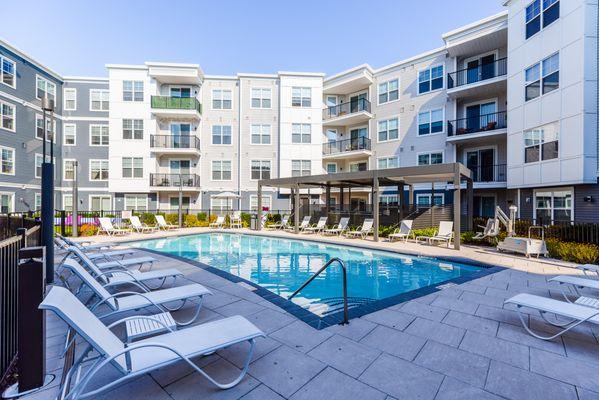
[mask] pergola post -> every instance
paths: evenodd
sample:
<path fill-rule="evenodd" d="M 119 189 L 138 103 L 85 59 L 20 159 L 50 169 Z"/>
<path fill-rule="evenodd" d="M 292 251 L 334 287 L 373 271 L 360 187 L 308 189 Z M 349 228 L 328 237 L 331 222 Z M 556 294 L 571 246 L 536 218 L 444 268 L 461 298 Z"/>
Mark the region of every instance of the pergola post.
<path fill-rule="evenodd" d="M 454 199 L 453 197 L 454 207 L 453 217 L 454 223 L 454 249 L 458 250 L 460 249 L 461 235 L 460 237 L 461 229 L 461 201 L 460 172 L 459 167 L 456 163 L 454 175 Z"/>
<path fill-rule="evenodd" d="M 408 211 L 410 211 L 410 206 L 414 206 L 415 204 L 414 192 L 414 188 L 412 184 L 410 185 L 409 186 L 408 206 Z"/>
<path fill-rule="evenodd" d="M 473 181 L 470 177 L 468 180 L 467 178 L 467 203 L 468 201 L 467 208 L 467 214 L 468 230 L 471 231 L 473 230 L 473 206 L 474 202 L 473 197 Z"/>
<path fill-rule="evenodd" d="M 431 214 L 430 212 L 431 218 L 431 225 L 435 226 L 434 213 L 434 208 L 435 204 L 434 200 L 435 194 L 435 185 L 433 181 L 431 184 Z"/>
<path fill-rule="evenodd" d="M 325 209 L 328 218 L 328 216 L 330 212 L 331 191 L 331 189 L 330 185 L 327 185 L 325 191 Z"/>
<path fill-rule="evenodd" d="M 374 241 L 377 242 L 379 241 L 379 219 L 380 215 L 379 210 L 379 182 L 378 177 L 375 173 L 375 176 L 373 180 L 372 193 L 373 210 L 374 228 L 373 226 L 374 231 L 373 233 Z"/>
<path fill-rule="evenodd" d="M 262 186 L 259 182 L 257 188 L 257 229 L 259 232 L 262 228 Z"/>
<path fill-rule="evenodd" d="M 298 234 L 299 232 L 299 217 L 300 192 L 299 185 L 296 185 L 295 189 L 294 198 L 294 233 Z"/>
<path fill-rule="evenodd" d="M 341 211 L 343 211 L 344 201 L 344 188 L 342 187 L 340 187 L 340 201 Z"/>
<path fill-rule="evenodd" d="M 397 188 L 398 204 L 398 224 L 404 217 L 404 211 L 405 213 L 404 206 L 404 202 L 405 204 L 404 197 L 404 184 L 402 184 L 404 183 L 398 184 Z"/>

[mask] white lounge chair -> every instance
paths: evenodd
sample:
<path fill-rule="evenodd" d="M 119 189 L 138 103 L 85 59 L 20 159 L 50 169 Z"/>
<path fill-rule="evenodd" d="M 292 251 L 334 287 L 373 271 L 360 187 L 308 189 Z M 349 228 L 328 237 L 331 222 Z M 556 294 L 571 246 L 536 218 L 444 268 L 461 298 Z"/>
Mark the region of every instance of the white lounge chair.
<path fill-rule="evenodd" d="M 581 270 L 584 274 L 588 276 L 590 274 L 595 275 L 595 277 L 599 277 L 599 265 L 593 264 L 585 264 L 581 265 L 578 265 L 577 268 Z"/>
<path fill-rule="evenodd" d="M 223 216 L 218 216 L 215 222 L 209 224 L 209 227 L 212 228 L 222 228 L 224 225 L 225 221 L 225 217 Z"/>
<path fill-rule="evenodd" d="M 69 393 L 69 399 L 76 399 L 93 397 L 126 381 L 182 361 L 187 364 L 219 388 L 226 389 L 233 387 L 239 383 L 248 371 L 254 348 L 256 338 L 265 336 L 263 332 L 242 316 L 234 316 L 179 330 L 140 340 L 132 344 L 124 344 L 109 328 L 128 321 L 137 320 L 142 322 L 158 321 L 150 316 L 134 316 L 125 318 L 106 326 L 73 295 L 62 287 L 53 287 L 40 305 L 40 309 L 52 311 L 80 336 L 88 345 L 72 366 L 63 382 L 70 386 L 72 377 L 76 377 Z M 247 341 L 251 345 L 242 370 L 236 378 L 227 383 L 218 382 L 199 367 L 192 359 L 216 352 L 221 349 Z M 109 363 L 112 369 L 116 369 L 122 376 L 112 380 L 100 387 L 94 384 L 94 377 Z M 90 361 L 89 369 L 82 367 Z M 92 389 L 85 391 L 91 383 Z M 93 351 L 92 357 L 87 356 Z"/>
<path fill-rule="evenodd" d="M 99 252 L 97 251 L 92 252 L 88 252 L 85 248 L 73 247 L 87 254 L 88 257 L 93 260 L 103 259 L 110 260 L 119 256 L 122 260 L 126 256 L 136 252 L 132 249 L 125 249 L 106 251 Z M 71 246 L 64 241 L 61 237 L 57 236 L 54 239 L 55 244 L 59 249 L 64 251 L 68 254 L 71 253 Z"/>
<path fill-rule="evenodd" d="M 138 216 L 131 216 L 129 219 L 131 223 L 132 228 L 139 233 L 150 233 L 154 232 L 157 228 L 153 226 L 150 226 L 146 224 L 141 222 Z"/>
<path fill-rule="evenodd" d="M 348 228 L 348 226 L 350 218 L 348 217 L 342 217 L 339 222 L 339 223 L 328 229 L 324 229 L 322 233 L 325 235 L 342 235 Z"/>
<path fill-rule="evenodd" d="M 98 235 L 102 233 L 105 233 L 110 236 L 115 235 L 124 235 L 129 233 L 130 231 L 127 229 L 119 228 L 115 228 L 112 224 L 110 218 L 104 217 L 100 217 L 102 218 L 98 218 L 98 219 L 100 223 L 100 227 L 98 231 Z"/>
<path fill-rule="evenodd" d="M 95 260 L 91 260 L 87 254 L 87 253 L 75 248 L 69 248 L 69 253 L 74 255 L 81 260 L 89 260 L 95 264 L 99 269 L 110 269 L 119 268 L 126 269 L 127 267 L 136 266 L 141 269 L 143 265 L 148 264 L 150 270 L 153 264 L 156 260 L 155 258 L 147 256 L 138 257 L 119 260 L 113 259 L 108 258 L 108 261 L 98 262 Z"/>
<path fill-rule="evenodd" d="M 266 226 L 267 229 L 285 229 L 288 225 L 289 220 L 290 216 L 288 215 L 284 215 L 280 221 Z"/>
<path fill-rule="evenodd" d="M 229 225 L 231 229 L 238 228 L 242 228 L 242 224 L 241 213 L 240 211 L 235 211 L 230 217 L 230 221 Z"/>
<path fill-rule="evenodd" d="M 66 237 L 56 233 L 56 237 L 58 237 L 68 244 L 69 246 L 73 246 L 87 252 L 97 251 L 109 249 L 118 246 L 119 244 L 112 242 L 95 243 L 91 241 L 87 240 L 79 241 L 74 241 Z"/>
<path fill-rule="evenodd" d="M 447 243 L 447 247 L 449 247 L 451 243 L 453 236 L 453 221 L 441 221 L 438 229 L 436 234 L 432 237 L 420 236 L 416 238 L 416 241 L 422 240 L 427 242 L 432 245 L 435 242 L 439 243 L 443 242 Z"/>
<path fill-rule="evenodd" d="M 373 232 L 373 226 L 374 220 L 370 218 L 368 218 L 364 220 L 362 225 L 359 229 L 351 231 L 346 231 L 345 234 L 346 237 L 353 237 L 351 238 L 359 237 L 363 239 L 364 239 L 370 234 Z"/>
<path fill-rule="evenodd" d="M 308 227 L 311 219 L 311 216 L 304 216 L 298 227 L 300 232 L 307 227 Z M 292 225 L 284 229 L 291 231 L 294 231 L 294 226 Z"/>
<path fill-rule="evenodd" d="M 312 225 L 314 226 L 309 226 L 303 229 L 303 233 L 316 233 L 320 232 L 326 228 L 326 224 L 328 217 L 320 217 L 317 223 L 318 224 Z"/>
<path fill-rule="evenodd" d="M 399 240 L 403 239 L 406 243 L 410 235 L 413 235 L 412 230 L 413 220 L 403 220 L 400 224 L 400 228 L 396 229 L 393 233 L 389 235 L 389 241 L 391 242 L 395 240 L 395 239 Z"/>
<path fill-rule="evenodd" d="M 156 222 L 159 229 L 168 230 L 177 230 L 178 226 L 168 223 L 166 221 L 163 215 L 156 214 L 155 217 Z"/>
<path fill-rule="evenodd" d="M 567 302 L 572 302 L 568 296 L 572 294 L 577 296 L 576 300 L 573 303 L 590 307 L 599 308 L 599 298 L 595 297 L 586 296 L 580 293 L 580 289 L 587 288 L 599 291 L 599 280 L 593 279 L 589 279 L 581 277 L 568 275 L 560 275 L 548 280 L 551 282 L 556 282 L 560 284 L 560 288 L 564 298 Z M 566 285 L 570 287 L 571 291 L 566 292 L 562 287 Z"/>

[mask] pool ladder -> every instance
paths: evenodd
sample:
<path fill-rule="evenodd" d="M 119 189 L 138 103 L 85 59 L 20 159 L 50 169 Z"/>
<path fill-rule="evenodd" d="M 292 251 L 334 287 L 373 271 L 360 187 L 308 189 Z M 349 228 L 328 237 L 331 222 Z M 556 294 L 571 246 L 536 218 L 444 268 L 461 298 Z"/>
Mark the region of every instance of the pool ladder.
<path fill-rule="evenodd" d="M 320 269 L 313 275 L 308 279 L 293 293 L 287 298 L 290 300 L 294 297 L 314 280 L 318 276 L 324 271 L 331 265 L 336 262 L 340 265 L 342 269 L 343 281 L 343 311 L 344 315 L 343 320 L 340 324 L 341 325 L 349 324 L 348 311 L 347 286 L 347 272 L 345 264 L 340 258 L 335 257 L 331 259 Z"/>

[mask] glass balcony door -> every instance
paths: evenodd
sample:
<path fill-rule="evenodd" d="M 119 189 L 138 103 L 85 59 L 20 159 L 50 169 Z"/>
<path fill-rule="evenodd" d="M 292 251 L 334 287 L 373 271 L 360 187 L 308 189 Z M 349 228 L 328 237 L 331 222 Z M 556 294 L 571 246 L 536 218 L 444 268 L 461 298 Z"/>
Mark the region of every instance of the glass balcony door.
<path fill-rule="evenodd" d="M 494 172 L 495 157 L 494 153 L 494 149 L 478 149 L 480 150 L 467 151 L 466 156 L 466 166 L 473 171 L 474 177 L 473 176 L 475 182 L 491 182 L 495 181 Z"/>
<path fill-rule="evenodd" d="M 368 132 L 367 128 L 358 128 L 350 131 L 350 149 L 348 150 L 359 150 L 360 146 L 364 147 L 365 139 L 363 138 L 368 138 Z"/>
<path fill-rule="evenodd" d="M 466 109 L 466 128 L 467 132 L 479 132 L 484 128 L 491 122 L 496 122 L 496 117 L 490 114 L 496 113 L 496 106 L 494 102 L 486 103 L 467 106 Z"/>
<path fill-rule="evenodd" d="M 190 138 L 191 124 L 183 124 L 175 123 L 170 126 L 172 138 L 172 148 L 190 148 Z"/>
<path fill-rule="evenodd" d="M 172 87 L 170 89 L 170 97 L 181 98 L 190 98 L 191 96 L 191 90 L 190 88 Z"/>
<path fill-rule="evenodd" d="M 363 100 L 366 100 L 367 96 L 366 92 L 362 93 L 358 94 L 360 95 L 352 96 L 350 98 L 350 113 L 354 113 L 360 111 L 364 109 Z"/>

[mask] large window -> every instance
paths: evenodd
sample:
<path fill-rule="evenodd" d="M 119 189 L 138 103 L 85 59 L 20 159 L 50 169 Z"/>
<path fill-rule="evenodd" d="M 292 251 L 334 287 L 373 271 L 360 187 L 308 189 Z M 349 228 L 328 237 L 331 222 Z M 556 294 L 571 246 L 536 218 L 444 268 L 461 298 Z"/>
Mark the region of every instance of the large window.
<path fill-rule="evenodd" d="M 425 194 L 417 194 L 416 202 L 418 206 L 430 206 L 431 204 L 431 194 L 423 193 Z M 442 194 L 435 194 L 434 197 L 434 205 L 443 205 L 444 203 L 444 195 Z"/>
<path fill-rule="evenodd" d="M 66 211 L 72 211 L 73 207 L 73 199 L 72 194 L 63 194 L 62 199 L 62 208 Z M 41 205 L 40 208 L 41 210 Z"/>
<path fill-rule="evenodd" d="M 551 224 L 555 222 L 568 222 L 573 220 L 573 205 L 572 192 L 568 190 L 554 191 L 548 191 L 544 190 L 535 192 L 535 216 L 538 224 Z"/>
<path fill-rule="evenodd" d="M 389 120 L 378 121 L 378 141 L 381 142 L 395 140 L 399 138 L 399 122 L 398 118 L 387 119 Z"/>
<path fill-rule="evenodd" d="M 335 163 L 327 163 L 326 166 L 326 170 L 328 174 L 332 174 L 337 173 L 337 164 Z"/>
<path fill-rule="evenodd" d="M 525 163 L 529 163 L 553 159 L 557 158 L 559 155 L 559 123 L 556 122 L 536 128 L 524 131 L 524 153 Z"/>
<path fill-rule="evenodd" d="M 267 124 L 252 124 L 251 127 L 251 144 L 271 144 L 271 126 Z"/>
<path fill-rule="evenodd" d="M 5 213 L 13 212 L 14 210 L 14 194 L 12 193 L 0 193 L 0 213 L 7 214 Z"/>
<path fill-rule="evenodd" d="M 64 124 L 63 127 L 63 145 L 68 146 L 75 146 L 76 144 L 76 125 L 74 124 Z"/>
<path fill-rule="evenodd" d="M 399 79 L 395 79 L 379 84 L 378 87 L 378 103 L 382 104 L 397 100 L 399 99 Z"/>
<path fill-rule="evenodd" d="M 270 179 L 271 171 L 271 161 L 267 160 L 251 160 L 251 179 L 254 180 L 266 179 Z"/>
<path fill-rule="evenodd" d="M 111 196 L 105 195 L 92 195 L 89 197 L 90 201 L 90 210 L 95 211 L 111 210 Z"/>
<path fill-rule="evenodd" d="M 144 125 L 142 119 L 123 119 L 122 122 L 123 135 L 123 139 L 130 139 L 143 140 L 143 135 Z"/>
<path fill-rule="evenodd" d="M 108 146 L 109 142 L 109 129 L 108 125 L 90 125 L 90 146 Z"/>
<path fill-rule="evenodd" d="M 124 200 L 125 210 L 147 210 L 148 206 L 148 196 L 144 194 L 126 194 Z"/>
<path fill-rule="evenodd" d="M 63 161 L 63 180 L 67 181 L 71 181 L 75 179 L 76 167 L 76 160 L 70 159 L 66 159 L 64 160 Z"/>
<path fill-rule="evenodd" d="M 418 135 L 421 136 L 430 134 L 443 132 L 444 125 L 443 120 L 443 109 L 436 109 L 432 110 L 426 111 L 418 113 Z"/>
<path fill-rule="evenodd" d="M 232 178 L 232 162 L 229 160 L 212 160 L 212 181 L 230 181 Z"/>
<path fill-rule="evenodd" d="M 262 195 L 262 202 L 261 206 L 263 211 L 267 211 L 271 209 L 271 196 L 266 195 Z M 258 196 L 256 195 L 251 195 L 250 198 L 250 210 L 255 211 L 257 210 L 258 204 Z"/>
<path fill-rule="evenodd" d="M 395 206 L 399 205 L 398 204 L 398 196 L 396 195 L 380 195 L 379 198 L 379 204 L 384 207 Z"/>
<path fill-rule="evenodd" d="M 441 89 L 443 88 L 443 78 L 444 68 L 442 64 L 437 66 L 433 66 L 424 70 L 419 71 L 418 80 L 418 93 L 421 94 Z"/>
<path fill-rule="evenodd" d="M 109 111 L 109 90 L 91 89 L 90 92 L 90 111 Z M 139 93 L 134 91 L 133 95 L 134 101 L 143 101 L 143 82 L 136 82 L 142 85 Z M 141 99 L 136 99 L 141 95 Z"/>
<path fill-rule="evenodd" d="M 50 140 L 54 141 L 55 139 L 53 133 L 55 130 L 56 124 L 55 120 L 54 123 L 48 116 L 46 119 L 46 140 Z M 44 124 L 42 115 L 36 115 L 36 138 L 43 139 L 44 135 Z"/>
<path fill-rule="evenodd" d="M 90 181 L 104 181 L 108 180 L 109 174 L 109 164 L 108 160 L 89 160 L 90 176 Z"/>
<path fill-rule="evenodd" d="M 144 85 L 143 81 L 133 81 L 127 80 L 123 82 L 123 101 L 131 102 L 133 101 L 138 102 L 142 102 L 144 99 Z"/>
<path fill-rule="evenodd" d="M 231 90 L 226 90 L 216 89 L 212 91 L 212 109 L 232 109 L 232 94 Z"/>
<path fill-rule="evenodd" d="M 311 161 L 309 160 L 292 160 L 292 177 L 307 176 L 311 175 Z"/>
<path fill-rule="evenodd" d="M 55 100 L 56 96 L 56 85 L 52 82 L 46 79 L 36 75 L 36 98 L 41 99 L 46 98 L 51 100 Z"/>
<path fill-rule="evenodd" d="M 15 107 L 8 103 L 0 102 L 0 127 L 4 129 L 9 130 L 15 132 Z"/>
<path fill-rule="evenodd" d="M 292 143 L 311 143 L 311 124 L 297 124 L 293 123 L 292 126 Z"/>
<path fill-rule="evenodd" d="M 122 178 L 143 178 L 143 158 L 139 157 L 122 157 Z"/>
<path fill-rule="evenodd" d="M 212 145 L 230 145 L 232 141 L 232 133 L 230 125 L 212 125 Z"/>
<path fill-rule="evenodd" d="M 0 55 L 0 82 L 1 82 L 11 87 L 16 88 L 16 66 L 15 62 L 9 59 L 4 56 Z"/>
<path fill-rule="evenodd" d="M 418 165 L 422 165 L 441 164 L 443 163 L 443 153 L 441 152 L 432 152 L 430 153 L 423 153 L 418 155 Z"/>
<path fill-rule="evenodd" d="M 15 175 L 15 151 L 13 148 L 5 147 L 0 147 L 0 174 Z"/>
<path fill-rule="evenodd" d="M 41 178 L 42 176 L 42 166 L 44 159 L 42 154 L 36 153 L 35 156 L 34 161 L 34 165 L 35 169 L 34 174 L 35 178 Z M 53 171 L 55 175 L 56 167 L 56 159 L 54 156 L 53 163 Z M 46 159 L 49 159 L 48 155 Z"/>
<path fill-rule="evenodd" d="M 41 210 L 41 193 L 35 193 L 34 198 L 34 211 Z"/>
<path fill-rule="evenodd" d="M 217 198 L 211 198 L 211 210 L 214 212 L 220 212 L 228 210 L 231 210 L 233 207 L 233 199 Z"/>
<path fill-rule="evenodd" d="M 553 91 L 559 88 L 559 53 L 556 53 L 540 62 L 526 69 L 525 74 L 525 100 L 528 101 L 538 97 L 542 94 L 545 94 Z"/>
<path fill-rule="evenodd" d="M 271 108 L 271 89 L 267 88 L 251 88 L 251 108 Z"/>
<path fill-rule="evenodd" d="M 77 106 L 77 90 L 73 88 L 66 88 L 63 93 L 64 97 L 64 110 L 67 111 L 72 111 L 76 110 Z"/>
<path fill-rule="evenodd" d="M 559 0 L 533 0 L 526 8 L 525 16 L 526 30 L 526 39 L 527 39 L 538 33 L 541 29 L 546 27 L 555 21 L 559 18 L 560 10 Z"/>
<path fill-rule="evenodd" d="M 311 88 L 301 87 L 292 87 L 292 107 L 311 107 Z"/>
<path fill-rule="evenodd" d="M 377 165 L 378 169 L 382 169 L 395 168 L 399 167 L 399 158 L 397 157 L 386 157 L 382 158 L 378 158 L 377 163 Z"/>

